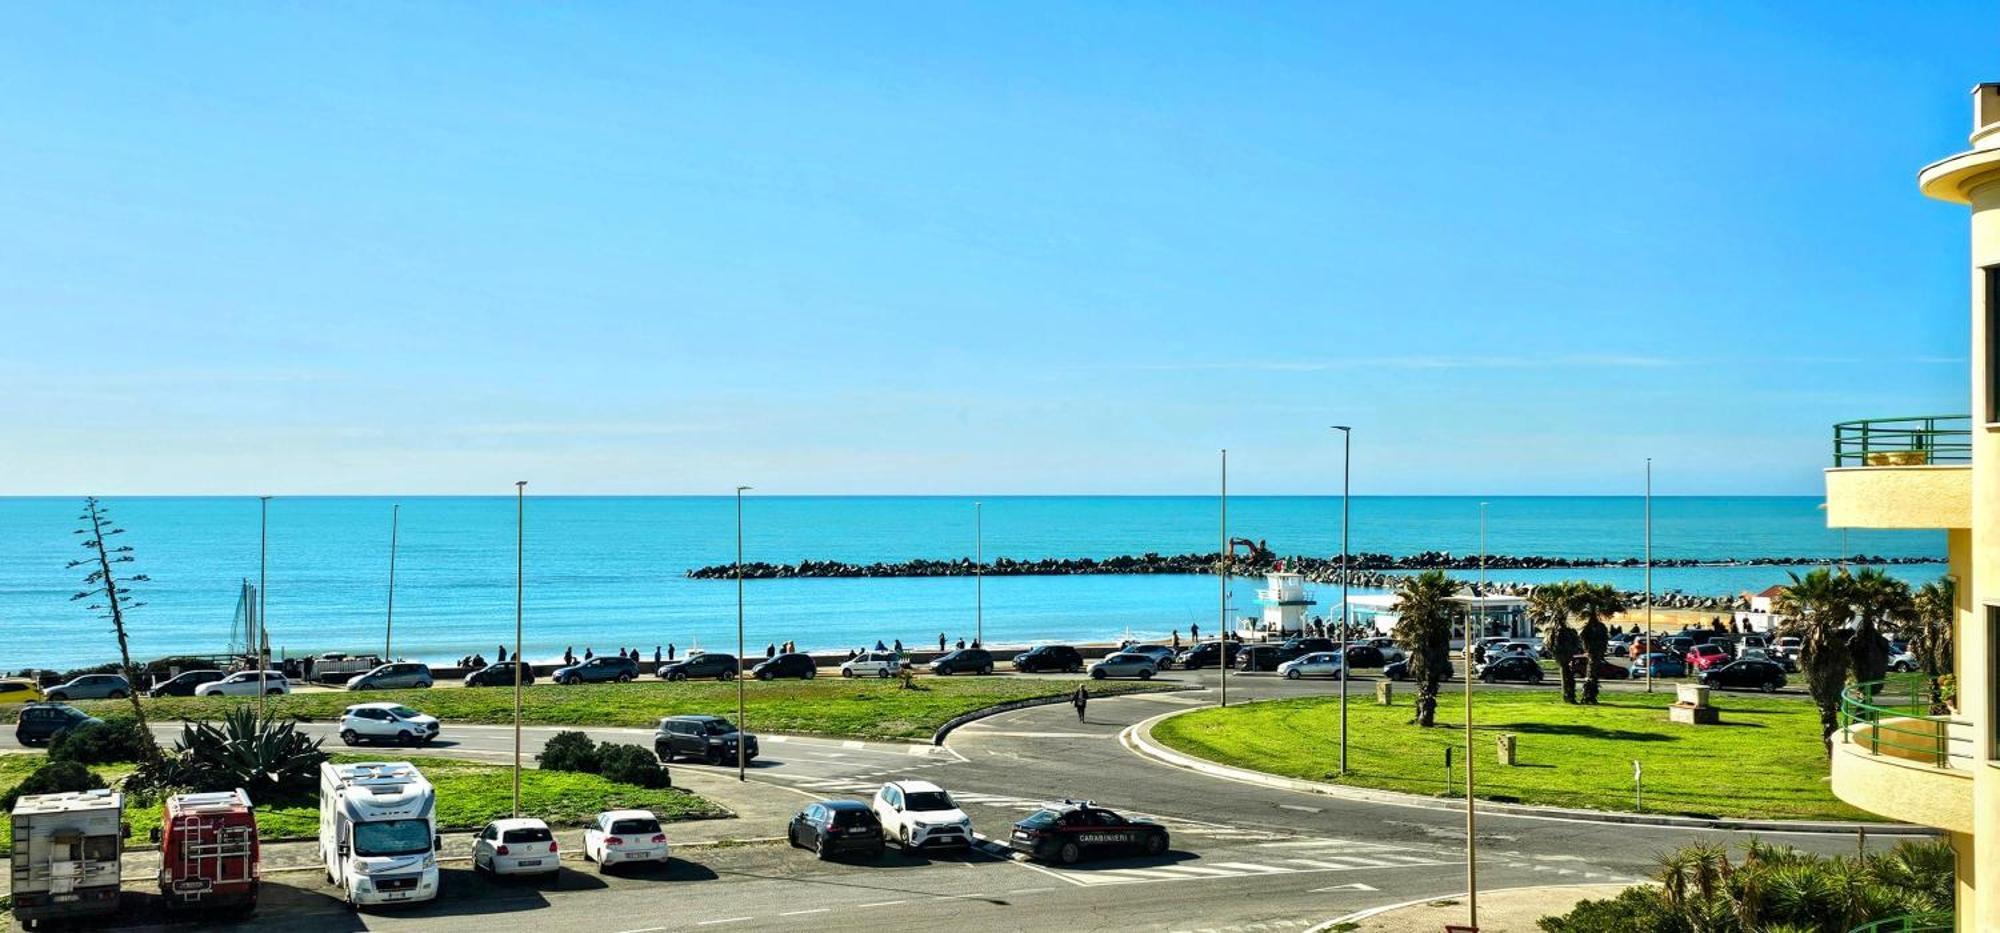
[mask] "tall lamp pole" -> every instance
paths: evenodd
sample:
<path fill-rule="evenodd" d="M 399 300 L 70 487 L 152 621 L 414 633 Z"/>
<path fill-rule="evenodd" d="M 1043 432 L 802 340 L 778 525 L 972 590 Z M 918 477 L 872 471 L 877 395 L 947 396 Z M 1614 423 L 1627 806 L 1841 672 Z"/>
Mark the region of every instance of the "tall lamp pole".
<path fill-rule="evenodd" d="M 982 503 L 976 501 L 974 505 L 975 509 L 975 631 L 974 648 L 983 647 L 983 532 Z"/>
<path fill-rule="evenodd" d="M 1477 853 L 1474 784 L 1473 707 L 1474 679 L 1471 674 L 1469 660 L 1465 680 L 1465 818 L 1467 861 L 1468 907 L 1468 928 L 1478 930 Z M 1467 632 L 1471 628 L 1468 621 Z"/>
<path fill-rule="evenodd" d="M 513 816 L 519 817 L 521 812 L 522 712 L 524 661 L 522 656 L 523 636 L 524 558 L 524 499 L 525 481 L 517 481 L 517 576 L 516 599 L 516 637 L 514 657 L 514 731 L 513 766 Z"/>
<path fill-rule="evenodd" d="M 392 531 L 389 561 L 388 594 L 385 622 L 385 646 L 384 661 L 393 660 L 393 608 L 396 559 L 400 504 L 392 505 Z"/>
<path fill-rule="evenodd" d="M 1653 649 L 1652 629 L 1653 625 L 1652 553 L 1652 458 L 1648 457 L 1646 461 L 1645 480 L 1645 615 L 1646 645 L 1642 661 L 1646 667 L 1646 692 L 1653 692 L 1653 663 L 1649 656 Z"/>
<path fill-rule="evenodd" d="M 260 563 L 257 605 L 258 641 L 257 655 L 258 675 L 258 716 L 261 721 L 265 716 L 269 645 L 267 624 L 265 620 L 266 598 L 268 503 L 272 496 L 260 496 Z"/>
<path fill-rule="evenodd" d="M 743 493 L 753 487 L 740 485 L 736 489 L 736 540 L 737 616 L 738 650 L 736 660 L 738 669 L 734 675 L 737 685 L 738 772 L 739 782 L 746 781 L 746 754 L 744 681 L 741 670 L 745 647 L 744 626 L 744 599 L 742 505 Z"/>
<path fill-rule="evenodd" d="M 1219 610 L 1217 652 L 1220 677 L 1219 706 L 1226 707 L 1227 699 L 1228 662 L 1227 647 L 1228 622 L 1227 607 L 1230 566 L 1232 555 L 1227 532 L 1227 452 L 1225 448 L 1221 452 L 1221 478 L 1219 503 L 1220 561 L 1218 568 L 1219 592 Z"/>
<path fill-rule="evenodd" d="M 1339 774 L 1345 775 L 1348 765 L 1348 666 L 1349 608 L 1349 528 L 1351 489 L 1351 426 L 1337 425 L 1331 427 L 1343 434 L 1343 482 L 1341 536 L 1341 604 L 1339 642 L 1340 658 L 1340 737 Z"/>

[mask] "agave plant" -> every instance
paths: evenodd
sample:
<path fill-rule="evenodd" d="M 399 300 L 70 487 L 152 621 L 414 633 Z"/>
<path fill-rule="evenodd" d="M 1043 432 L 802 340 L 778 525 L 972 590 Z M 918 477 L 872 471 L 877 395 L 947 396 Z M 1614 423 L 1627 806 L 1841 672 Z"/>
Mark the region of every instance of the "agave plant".
<path fill-rule="evenodd" d="M 219 725 L 207 722 L 183 722 L 183 730 L 172 751 L 158 766 L 142 776 L 143 783 L 159 789 L 175 788 L 199 792 L 223 791 L 242 787 L 260 805 L 309 797 L 316 789 L 319 766 L 329 757 L 321 748 L 321 742 L 298 731 L 294 722 L 257 717 L 254 708 L 244 706 L 228 711 Z"/>

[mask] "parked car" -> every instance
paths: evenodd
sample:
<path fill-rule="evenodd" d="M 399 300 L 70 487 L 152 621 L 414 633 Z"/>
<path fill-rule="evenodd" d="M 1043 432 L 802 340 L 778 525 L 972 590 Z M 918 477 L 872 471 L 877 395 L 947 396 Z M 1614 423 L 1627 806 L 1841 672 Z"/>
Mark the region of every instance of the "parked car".
<path fill-rule="evenodd" d="M 1545 676 L 1536 658 L 1524 655 L 1510 655 L 1494 659 L 1481 667 L 1478 674 L 1480 680 L 1487 683 L 1510 682 L 1541 683 Z"/>
<path fill-rule="evenodd" d="M 742 733 L 726 718 L 710 715 L 677 715 L 662 718 L 656 727 L 654 738 L 654 749 L 660 761 L 669 762 L 681 757 L 698 759 L 712 765 L 735 761 L 738 756 L 738 741 L 743 743 L 743 756 L 746 761 L 755 759 L 760 751 L 756 735 Z"/>
<path fill-rule="evenodd" d="M 477 835 L 472 855 L 473 870 L 497 875 L 530 874 L 555 876 L 560 870 L 559 845 L 545 822 L 538 818 L 502 818 L 488 824 Z"/>
<path fill-rule="evenodd" d="M 346 689 L 353 691 L 384 689 L 411 689 L 430 688 L 433 684 L 433 677 L 427 665 L 414 662 L 393 662 L 381 665 L 369 671 L 350 678 L 346 683 Z"/>
<path fill-rule="evenodd" d="M 808 804 L 794 816 L 788 825 L 787 835 L 790 845 L 813 850 L 822 859 L 830 859 L 843 854 L 881 855 L 885 848 L 883 830 L 879 820 L 866 803 L 849 800 L 831 800 Z"/>
<path fill-rule="evenodd" d="M 1410 669 L 1410 659 L 1406 657 L 1386 665 L 1383 670 L 1383 676 L 1389 680 L 1408 681 L 1413 679 Z M 1443 668 L 1442 675 L 1443 679 L 1448 680 L 1456 676 L 1455 666 L 1451 662 L 1446 661 Z"/>
<path fill-rule="evenodd" d="M 1343 666 L 1340 653 L 1336 651 L 1321 651 L 1307 654 L 1279 664 L 1276 670 L 1287 679 L 1296 680 L 1306 676 L 1317 676 L 1340 677 Z"/>
<path fill-rule="evenodd" d="M 1233 641 L 1228 643 L 1226 649 L 1218 649 L 1216 643 L 1211 641 L 1197 645 L 1183 651 L 1176 659 L 1176 663 L 1182 670 L 1195 670 L 1216 665 L 1218 654 L 1233 664 L 1242 644 Z"/>
<path fill-rule="evenodd" d="M 191 670 L 182 672 L 169 679 L 158 683 L 148 690 L 148 696 L 155 698 L 175 696 L 194 696 L 198 687 L 224 679 L 229 675 L 219 670 Z"/>
<path fill-rule="evenodd" d="M 1393 638 L 1382 636 L 1372 636 L 1350 644 L 1366 644 L 1377 649 L 1381 653 L 1385 665 L 1404 659 L 1406 655 L 1405 651 L 1394 642 Z"/>
<path fill-rule="evenodd" d="M 1132 645 L 1123 650 L 1146 655 L 1156 660 L 1156 669 L 1162 671 L 1170 669 L 1176 656 L 1175 650 L 1167 646 L 1161 645 Z"/>
<path fill-rule="evenodd" d="M 1606 650 L 1607 656 L 1626 656 L 1630 648 L 1630 644 L 1625 638 L 1613 638 L 1608 640 Z M 1545 644 L 1540 649 L 1541 654 L 1545 657 L 1549 654 Z"/>
<path fill-rule="evenodd" d="M 45 697 L 39 685 L 35 681 L 23 678 L 0 679 L 0 704 L 27 703 L 43 701 Z"/>
<path fill-rule="evenodd" d="M 660 680 L 681 681 L 698 678 L 712 678 L 722 681 L 732 680 L 740 674 L 740 663 L 734 655 L 716 652 L 709 652 L 691 655 L 681 660 L 665 663 L 656 670 L 656 675 Z"/>
<path fill-rule="evenodd" d="M 282 672 L 267 670 L 261 673 L 257 671 L 241 671 L 233 673 L 221 680 L 198 686 L 195 690 L 195 696 L 257 696 L 261 690 L 266 696 L 291 693 L 289 681 Z"/>
<path fill-rule="evenodd" d="M 56 701 L 67 701 L 85 699 L 120 699 L 130 696 L 132 689 L 130 683 L 122 674 L 89 674 L 77 677 L 63 684 L 48 688 L 43 691 L 46 699 Z"/>
<path fill-rule="evenodd" d="M 1660 652 L 1652 652 L 1635 661 L 1627 671 L 1628 677 L 1632 679 L 1646 679 L 1649 665 L 1653 678 L 1677 678 L 1687 676 L 1688 669 L 1685 660 L 1680 657 Z"/>
<path fill-rule="evenodd" d="M 1084 669 L 1084 659 L 1076 648 L 1066 645 L 1041 645 L 1016 655 L 1012 660 L 1013 667 L 1017 672 L 1027 673 L 1051 671 L 1077 673 Z"/>
<path fill-rule="evenodd" d="M 784 678 L 812 679 L 816 677 L 817 665 L 812 657 L 803 653 L 788 653 L 774 656 L 758 663 L 751 668 L 751 673 L 759 680 L 770 680 Z"/>
<path fill-rule="evenodd" d="M 1698 670 L 1705 670 L 1728 663 L 1734 659 L 1722 645 L 1712 642 L 1695 645 L 1684 655 L 1691 668 Z"/>
<path fill-rule="evenodd" d="M 1698 676 L 1700 683 L 1719 689 L 1759 689 L 1765 692 L 1772 692 L 1784 686 L 1787 682 L 1783 670 L 1776 664 L 1768 661 L 1750 660 L 1738 660 L 1699 672 Z"/>
<path fill-rule="evenodd" d="M 1283 659 L 1280 646 L 1269 644 L 1250 644 L 1244 646 L 1237 654 L 1233 666 L 1239 671 L 1275 671 Z"/>
<path fill-rule="evenodd" d="M 616 866 L 640 862 L 651 863 L 665 863 L 669 855 L 668 841 L 655 814 L 646 810 L 613 810 L 599 813 L 585 829 L 583 840 L 583 858 L 598 863 L 600 872 L 608 871 Z"/>
<path fill-rule="evenodd" d="M 1090 678 L 1101 680 L 1108 678 L 1134 677 L 1144 680 L 1151 679 L 1158 671 L 1156 659 L 1148 655 L 1132 652 L 1119 652 L 1107 656 L 1091 664 L 1088 670 Z"/>
<path fill-rule="evenodd" d="M 1598 662 L 1597 674 L 1598 680 L 1617 679 L 1625 679 L 1629 677 L 1628 669 L 1607 659 Z M 1569 665 L 1573 676 L 1586 679 L 1589 668 L 1589 654 L 1578 654 L 1571 659 Z"/>
<path fill-rule="evenodd" d="M 935 847 L 970 847 L 974 838 L 971 820 L 941 787 L 928 782 L 909 780 L 887 782 L 874 796 L 871 806 L 885 836 L 895 839 L 903 849 L 915 849 Z"/>
<path fill-rule="evenodd" d="M 1349 667 L 1357 669 L 1366 668 L 1379 668 L 1385 666 L 1388 660 L 1378 648 L 1370 644 L 1349 644 L 1346 653 L 1346 660 Z"/>
<path fill-rule="evenodd" d="M 101 724 L 102 721 L 66 704 L 50 702 L 35 702 L 24 706 L 17 717 L 16 738 L 20 745 L 29 747 L 47 745 L 57 736 L 87 724 Z"/>
<path fill-rule="evenodd" d="M 338 721 L 338 734 L 344 745 L 353 746 L 362 742 L 391 743 L 406 746 L 427 744 L 439 737 L 441 725 L 438 719 L 402 705 L 390 703 L 364 703 L 346 707 Z"/>
<path fill-rule="evenodd" d="M 859 654 L 843 663 L 840 668 L 842 677 L 849 678 L 866 676 L 884 678 L 894 676 L 900 672 L 903 664 L 901 657 L 893 651 L 867 651 Z"/>
<path fill-rule="evenodd" d="M 968 648 L 950 651 L 933 660 L 930 665 L 932 673 L 942 676 L 968 672 L 980 674 L 991 674 L 993 670 L 993 657 L 989 651 L 981 648 Z"/>
<path fill-rule="evenodd" d="M 1791 656 L 1774 654 L 1767 649 L 1749 648 L 1742 651 L 1738 658 L 1745 660 L 1762 660 L 1777 664 L 1787 673 L 1798 673 L 1798 664 Z"/>
<path fill-rule="evenodd" d="M 596 656 L 576 664 L 558 668 L 552 672 L 552 679 L 556 684 L 571 685 L 612 682 L 625 683 L 635 680 L 639 673 L 638 663 L 633 658 L 614 656 Z"/>
<path fill-rule="evenodd" d="M 1797 659 L 1802 650 L 1802 639 L 1797 636 L 1780 636 L 1776 641 L 1774 649 L 1776 653 L 1795 660 Z"/>
<path fill-rule="evenodd" d="M 1918 662 L 1915 656 L 1907 650 L 1899 650 L 1889 659 L 1889 669 L 1894 672 L 1903 673 L 1916 670 L 1918 666 Z"/>
<path fill-rule="evenodd" d="M 1163 855 L 1171 847 L 1167 828 L 1150 821 L 1127 818 L 1089 802 L 1064 801 L 1060 804 L 1049 804 L 1014 825 L 1009 841 L 1011 848 L 1033 859 L 1069 865 L 1096 854 L 1138 852 L 1151 856 Z"/>
<path fill-rule="evenodd" d="M 1320 637 L 1293 637 L 1282 643 L 1279 650 L 1281 655 L 1280 662 L 1292 660 L 1310 653 L 1337 651 L 1339 646 L 1334 640 Z"/>
<path fill-rule="evenodd" d="M 514 687 L 517 667 L 522 685 L 531 685 L 536 681 L 532 665 L 513 661 L 501 663 L 495 663 L 466 674 L 464 678 L 464 686 L 469 687 L 501 686 Z"/>

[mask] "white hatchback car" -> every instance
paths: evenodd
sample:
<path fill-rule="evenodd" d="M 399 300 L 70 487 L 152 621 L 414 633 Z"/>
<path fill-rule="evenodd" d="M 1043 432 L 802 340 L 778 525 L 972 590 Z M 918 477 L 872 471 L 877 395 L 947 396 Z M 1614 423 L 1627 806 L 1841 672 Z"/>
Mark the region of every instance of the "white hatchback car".
<path fill-rule="evenodd" d="M 928 782 L 906 780 L 889 782 L 878 791 L 870 806 L 882 825 L 884 836 L 897 841 L 903 848 L 946 847 L 969 847 L 974 840 L 971 821 L 942 788 Z"/>
<path fill-rule="evenodd" d="M 473 851 L 473 869 L 499 875 L 522 874 L 555 874 L 560 868 L 559 847 L 546 823 L 536 818 L 508 818 L 494 821 L 482 829 L 476 839 Z"/>
<path fill-rule="evenodd" d="M 861 676 L 890 677 L 900 672 L 902 665 L 901 658 L 893 652 L 883 651 L 871 651 L 860 654 L 841 665 L 841 673 L 843 677 L 851 678 Z"/>
<path fill-rule="evenodd" d="M 616 810 L 599 813 L 584 832 L 583 855 L 586 861 L 595 861 L 602 872 L 618 865 L 639 862 L 663 863 L 668 859 L 669 845 L 657 818 L 652 812 L 643 810 Z"/>
<path fill-rule="evenodd" d="M 406 746 L 426 744 L 439 737 L 441 727 L 438 719 L 405 706 L 392 703 L 365 703 L 346 707 L 338 723 L 339 735 L 344 744 L 352 746 L 364 741 L 379 743 L 391 742 Z"/>
<path fill-rule="evenodd" d="M 239 671 L 221 680 L 195 687 L 195 696 L 258 696 L 260 686 L 260 680 L 258 671 Z M 275 671 L 264 671 L 262 682 L 263 693 L 269 695 L 290 693 L 289 681 L 282 673 Z"/>
<path fill-rule="evenodd" d="M 1280 664 L 1275 670 L 1287 679 L 1297 680 L 1305 676 L 1317 676 L 1340 677 L 1342 669 L 1341 655 L 1336 652 L 1314 652 Z"/>

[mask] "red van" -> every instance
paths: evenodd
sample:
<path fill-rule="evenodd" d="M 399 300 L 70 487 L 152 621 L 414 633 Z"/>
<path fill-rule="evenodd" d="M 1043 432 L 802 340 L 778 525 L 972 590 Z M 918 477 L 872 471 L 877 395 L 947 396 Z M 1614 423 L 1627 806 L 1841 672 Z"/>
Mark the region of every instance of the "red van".
<path fill-rule="evenodd" d="M 260 879 L 260 854 L 255 816 L 246 793 L 240 789 L 230 792 L 176 795 L 165 800 L 162 827 L 154 832 L 159 836 L 161 863 L 158 879 L 162 896 L 170 908 L 231 907 L 254 910 Z"/>

